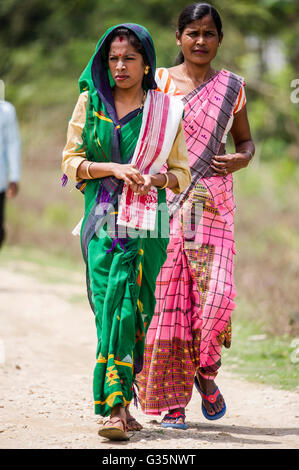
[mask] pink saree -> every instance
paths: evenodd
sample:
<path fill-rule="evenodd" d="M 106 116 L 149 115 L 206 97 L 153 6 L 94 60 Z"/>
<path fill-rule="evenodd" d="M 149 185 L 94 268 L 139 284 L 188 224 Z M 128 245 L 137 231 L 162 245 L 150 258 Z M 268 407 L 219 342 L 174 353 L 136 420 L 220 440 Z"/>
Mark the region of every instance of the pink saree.
<path fill-rule="evenodd" d="M 233 112 L 244 79 L 225 70 L 221 70 L 216 76 L 183 98 L 185 110 L 184 124 L 185 134 L 189 154 L 192 179 L 190 186 L 184 193 L 175 195 L 169 191 L 167 197 L 171 219 L 170 240 L 167 252 L 167 259 L 158 276 L 156 287 L 156 306 L 155 313 L 147 333 L 143 369 L 137 378 L 139 386 L 139 398 L 143 412 L 150 414 L 156 414 L 180 407 L 185 408 L 191 398 L 196 370 L 208 379 L 214 379 L 221 364 L 221 346 L 229 347 L 231 342 L 231 329 L 230 318 L 235 305 L 234 301 L 235 293 L 233 274 L 233 257 L 235 253 L 234 234 L 234 216 L 235 208 L 232 175 L 225 177 L 212 177 L 213 171 L 210 167 L 211 156 L 219 154 L 222 137 L 229 119 Z"/>

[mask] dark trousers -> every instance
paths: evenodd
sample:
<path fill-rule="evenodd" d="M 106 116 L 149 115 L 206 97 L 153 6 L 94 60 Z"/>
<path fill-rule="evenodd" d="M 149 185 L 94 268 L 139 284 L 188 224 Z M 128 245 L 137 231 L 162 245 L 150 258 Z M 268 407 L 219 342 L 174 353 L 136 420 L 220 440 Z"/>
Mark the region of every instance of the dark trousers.
<path fill-rule="evenodd" d="M 0 192 L 0 248 L 5 238 L 4 221 L 4 215 L 5 197 L 5 192 Z"/>

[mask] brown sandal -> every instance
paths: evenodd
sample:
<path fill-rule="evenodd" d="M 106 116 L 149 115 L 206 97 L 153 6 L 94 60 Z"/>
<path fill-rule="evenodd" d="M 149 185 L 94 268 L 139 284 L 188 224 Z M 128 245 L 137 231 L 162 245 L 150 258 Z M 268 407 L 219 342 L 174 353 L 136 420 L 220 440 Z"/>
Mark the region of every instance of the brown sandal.
<path fill-rule="evenodd" d="M 98 434 L 103 437 L 107 438 L 111 440 L 129 440 L 129 438 L 126 434 L 125 429 L 126 431 L 126 424 L 125 422 L 122 418 L 114 416 L 116 417 L 109 418 L 103 426 L 103 427 L 99 429 Z M 122 429 L 116 425 L 119 421 L 122 425 L 123 429 Z"/>
<path fill-rule="evenodd" d="M 133 416 L 127 416 L 127 425 L 126 427 L 127 431 L 139 431 L 144 428 L 143 427 Z M 141 428 L 137 429 L 133 427 L 133 426 L 135 422 Z"/>

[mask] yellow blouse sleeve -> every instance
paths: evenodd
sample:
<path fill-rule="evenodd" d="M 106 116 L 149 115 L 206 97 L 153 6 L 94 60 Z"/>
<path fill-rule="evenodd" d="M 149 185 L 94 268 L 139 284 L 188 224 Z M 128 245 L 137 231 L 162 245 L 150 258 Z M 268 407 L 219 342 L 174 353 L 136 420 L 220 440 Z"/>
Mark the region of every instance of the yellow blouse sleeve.
<path fill-rule="evenodd" d="M 184 191 L 190 185 L 191 181 L 191 175 L 190 171 L 188 154 L 182 121 L 181 120 L 178 130 L 172 149 L 169 156 L 167 160 L 168 172 L 176 176 L 178 180 L 178 186 L 171 189 L 176 195 Z"/>
<path fill-rule="evenodd" d="M 82 135 L 86 119 L 86 112 L 88 92 L 82 92 L 79 97 L 68 125 L 67 137 L 67 141 L 62 154 L 62 170 L 67 176 L 69 178 L 77 182 L 81 181 L 81 179 L 77 177 L 77 170 L 79 166 L 86 158 L 85 147 L 83 146 Z"/>
<path fill-rule="evenodd" d="M 82 181 L 77 176 L 77 170 L 80 165 L 86 158 L 85 146 L 83 146 L 82 135 L 85 123 L 88 92 L 80 93 L 80 95 L 68 125 L 67 140 L 63 153 L 62 164 L 62 171 L 71 179 L 77 182 Z M 189 165 L 188 155 L 182 122 L 181 122 L 172 148 L 169 156 L 167 160 L 168 172 L 174 174 L 178 180 L 178 186 L 171 190 L 177 194 L 185 190 L 191 182 L 191 177 Z"/>

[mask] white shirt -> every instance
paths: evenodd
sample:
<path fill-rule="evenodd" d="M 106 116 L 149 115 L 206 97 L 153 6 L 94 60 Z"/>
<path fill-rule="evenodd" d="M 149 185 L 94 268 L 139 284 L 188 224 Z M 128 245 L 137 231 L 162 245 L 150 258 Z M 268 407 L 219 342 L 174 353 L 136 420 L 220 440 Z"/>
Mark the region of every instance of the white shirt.
<path fill-rule="evenodd" d="M 17 119 L 15 109 L 13 105 L 6 101 L 0 100 L 0 192 L 4 192 L 7 188 L 10 182 L 18 182 L 20 178 L 21 162 L 21 146 Z"/>

